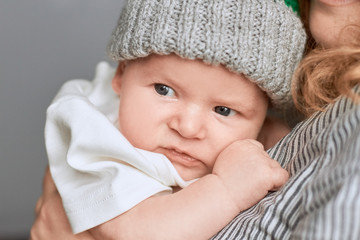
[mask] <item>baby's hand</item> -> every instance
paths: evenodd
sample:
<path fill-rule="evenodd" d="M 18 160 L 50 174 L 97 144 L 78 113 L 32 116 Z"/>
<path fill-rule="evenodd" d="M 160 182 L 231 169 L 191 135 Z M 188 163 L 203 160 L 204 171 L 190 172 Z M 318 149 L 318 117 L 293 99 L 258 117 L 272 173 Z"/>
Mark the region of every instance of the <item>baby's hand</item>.
<path fill-rule="evenodd" d="M 276 190 L 279 188 L 288 180 L 289 176 L 288 172 L 282 168 L 278 162 L 270 158 L 264 150 L 262 144 L 254 140 L 248 140 L 240 140 L 233 143 L 223 150 L 219 155 L 213 169 L 213 174 L 218 176 L 222 181 L 224 185 L 237 207 L 242 211 L 252 206 L 262 199 L 270 191 Z"/>

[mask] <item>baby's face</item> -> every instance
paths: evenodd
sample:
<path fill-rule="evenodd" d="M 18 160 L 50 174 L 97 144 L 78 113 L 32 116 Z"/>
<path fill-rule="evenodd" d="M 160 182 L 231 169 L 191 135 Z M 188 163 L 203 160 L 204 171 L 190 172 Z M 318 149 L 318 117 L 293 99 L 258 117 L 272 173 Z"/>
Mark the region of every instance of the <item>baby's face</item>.
<path fill-rule="evenodd" d="M 163 154 L 170 160 L 184 180 L 189 180 L 201 177 L 211 172 L 217 157 L 222 150 L 234 141 L 247 138 L 256 139 L 264 120 L 268 105 L 268 98 L 257 86 L 244 77 L 230 72 L 220 65 L 216 67 L 207 65 L 200 61 L 185 60 L 175 55 L 165 56 L 153 55 L 144 59 L 128 62 L 123 71 L 119 69 L 113 81 L 113 88 L 120 97 L 119 126 L 121 132 L 135 147 L 154 152 Z"/>

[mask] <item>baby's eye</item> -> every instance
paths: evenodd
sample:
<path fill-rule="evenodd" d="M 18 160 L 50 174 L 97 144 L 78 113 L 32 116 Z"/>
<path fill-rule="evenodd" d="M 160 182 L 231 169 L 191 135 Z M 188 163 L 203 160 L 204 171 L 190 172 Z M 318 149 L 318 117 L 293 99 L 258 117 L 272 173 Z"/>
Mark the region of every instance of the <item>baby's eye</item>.
<path fill-rule="evenodd" d="M 224 106 L 216 106 L 214 109 L 215 112 L 221 115 L 226 116 L 232 116 L 236 114 L 236 111 Z"/>
<path fill-rule="evenodd" d="M 154 86 L 155 90 L 159 95 L 168 96 L 173 96 L 175 95 L 175 91 L 172 88 L 162 84 L 155 84 Z"/>

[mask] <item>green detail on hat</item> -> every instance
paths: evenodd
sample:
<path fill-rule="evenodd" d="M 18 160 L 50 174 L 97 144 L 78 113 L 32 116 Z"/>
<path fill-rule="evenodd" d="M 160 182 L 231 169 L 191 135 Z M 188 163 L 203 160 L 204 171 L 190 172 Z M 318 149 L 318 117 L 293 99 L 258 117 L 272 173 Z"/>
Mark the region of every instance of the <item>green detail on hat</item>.
<path fill-rule="evenodd" d="M 298 0 L 285 0 L 285 4 L 288 6 L 289 6 L 293 9 L 294 13 L 295 11 L 298 15 L 300 11 L 299 9 L 299 5 Z"/>

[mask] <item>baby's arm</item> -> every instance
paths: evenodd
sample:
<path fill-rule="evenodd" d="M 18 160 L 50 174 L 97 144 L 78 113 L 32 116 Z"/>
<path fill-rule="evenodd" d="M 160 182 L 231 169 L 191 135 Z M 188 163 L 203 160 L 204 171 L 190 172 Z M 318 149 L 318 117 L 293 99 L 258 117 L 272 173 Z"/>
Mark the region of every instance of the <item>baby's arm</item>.
<path fill-rule="evenodd" d="M 288 178 L 287 172 L 274 160 L 270 159 L 259 143 L 253 140 L 236 141 L 228 147 L 219 155 L 212 174 L 207 175 L 180 191 L 170 195 L 152 197 L 145 200 L 125 213 L 101 225 L 90 230 L 95 239 L 208 239 L 222 228 L 236 216 L 239 212 L 252 206 L 266 195 L 268 191 L 277 189 L 285 183 Z"/>

